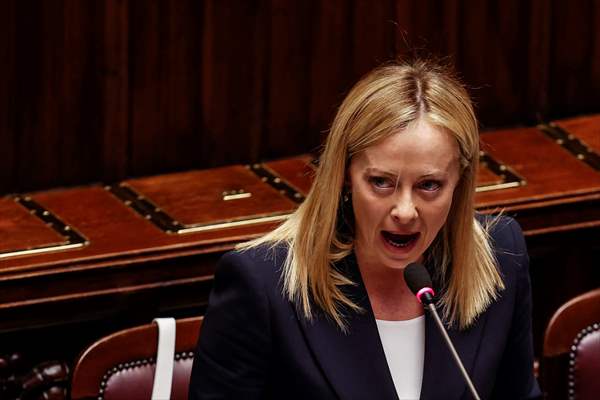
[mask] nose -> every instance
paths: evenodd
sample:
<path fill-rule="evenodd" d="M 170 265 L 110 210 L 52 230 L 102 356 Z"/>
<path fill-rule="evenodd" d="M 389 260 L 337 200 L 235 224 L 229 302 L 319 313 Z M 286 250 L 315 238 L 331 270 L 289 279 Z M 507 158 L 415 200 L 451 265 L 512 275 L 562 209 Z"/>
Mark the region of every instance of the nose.
<path fill-rule="evenodd" d="M 400 224 L 405 225 L 412 223 L 418 216 L 418 211 L 414 201 L 411 193 L 407 192 L 408 193 L 399 193 L 392 207 L 390 214 L 394 221 Z"/>

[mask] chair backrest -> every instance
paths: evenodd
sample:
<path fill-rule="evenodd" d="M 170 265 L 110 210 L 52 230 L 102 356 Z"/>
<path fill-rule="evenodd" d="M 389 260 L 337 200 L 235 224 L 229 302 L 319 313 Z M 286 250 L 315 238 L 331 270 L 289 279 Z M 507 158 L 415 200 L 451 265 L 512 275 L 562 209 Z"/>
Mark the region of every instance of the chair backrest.
<path fill-rule="evenodd" d="M 542 383 L 547 399 L 597 399 L 600 392 L 600 380 L 597 376 L 600 365 L 600 288 L 575 297 L 568 301 L 557 310 L 551 319 L 545 331 L 541 369 Z"/>
<path fill-rule="evenodd" d="M 75 365 L 71 383 L 71 399 L 76 400 L 91 399 L 106 400 L 147 399 L 151 398 L 155 367 L 158 336 L 157 326 L 153 323 L 117 332 L 101 339 L 89 346 L 81 355 Z M 194 353 L 203 317 L 178 320 L 176 326 L 176 335 L 175 356 L 171 400 L 187 399 L 189 382 Z"/>

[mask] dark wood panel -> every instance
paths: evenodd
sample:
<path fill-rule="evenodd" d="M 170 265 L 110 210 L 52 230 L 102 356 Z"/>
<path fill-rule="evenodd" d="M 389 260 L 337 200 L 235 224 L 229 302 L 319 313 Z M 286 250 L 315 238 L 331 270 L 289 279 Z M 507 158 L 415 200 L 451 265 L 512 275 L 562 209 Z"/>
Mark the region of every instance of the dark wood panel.
<path fill-rule="evenodd" d="M 394 58 L 395 56 L 395 44 L 396 32 L 399 28 L 393 17 L 395 13 L 395 5 L 393 0 L 382 0 L 377 2 L 358 1 L 354 3 L 350 16 L 352 23 L 352 45 L 351 49 L 352 71 L 352 77 L 356 80 L 376 66 Z"/>
<path fill-rule="evenodd" d="M 241 166 L 216 168 L 214 169 L 171 174 L 167 177 L 158 176 L 127 181 L 128 186 L 133 188 L 173 218 L 184 225 L 207 224 L 218 222 L 242 220 L 251 217 L 258 217 L 293 212 L 297 204 L 264 182 L 249 169 Z M 224 193 L 242 190 L 248 197 L 226 200 Z"/>
<path fill-rule="evenodd" d="M 4 253 L 22 250 L 34 247 L 47 245 L 60 244 L 65 239 L 45 224 L 45 223 L 9 197 L 4 197 L 0 199 L 0 252 Z"/>
<path fill-rule="evenodd" d="M 230 1 L 140 1 L 10 0 L 0 5 L 3 32 L 0 49 L 6 61 L 0 68 L 6 83 L 0 89 L 0 145 L 4 151 L 0 166 L 0 192 L 25 191 L 100 181 L 109 182 L 135 176 L 277 158 L 317 150 L 344 95 L 360 76 L 384 60 L 418 54 L 444 57 L 455 65 L 472 92 L 483 127 L 524 124 L 600 110 L 600 34 L 593 25 L 600 17 L 600 7 L 593 1 L 558 2 L 512 0 L 501 2 L 468 0 L 434 1 L 315 1 L 291 2 L 276 0 Z"/>
<path fill-rule="evenodd" d="M 15 91 L 16 123 L 19 139 L 15 149 L 18 159 L 13 168 L 17 177 L 19 191 L 31 187 L 49 187 L 61 176 L 57 157 L 50 157 L 54 153 L 48 149 L 57 149 L 59 145 L 59 134 L 61 130 L 56 119 L 60 102 L 56 100 L 57 77 L 61 73 L 56 71 L 54 60 L 58 58 L 64 59 L 64 55 L 58 54 L 60 50 L 57 42 L 62 35 L 64 2 L 58 2 L 56 8 L 47 3 L 37 4 L 33 1 L 15 2 L 16 39 L 15 56 L 16 69 L 15 74 L 16 87 Z"/>
<path fill-rule="evenodd" d="M 3 12 L 0 12 L 0 58 L 4 61 L 0 63 L 0 76 L 3 77 L 3 83 L 0 87 L 0 146 L 3 150 L 0 159 L 0 193 L 4 193 L 16 188 L 16 181 L 14 171 L 14 167 L 17 161 L 16 143 L 17 139 L 15 122 L 16 112 L 14 97 L 16 90 L 15 70 L 16 66 L 15 59 L 16 32 L 15 11 L 15 3 L 11 1 L 5 4 Z"/>
<path fill-rule="evenodd" d="M 32 188 L 74 184 L 98 179 L 101 162 L 101 155 L 98 144 L 102 142 L 99 127 L 102 120 L 101 93 L 101 79 L 98 61 L 101 54 L 96 46 L 102 37 L 101 20 L 96 14 L 97 2 L 84 3 L 66 0 L 59 2 L 16 2 L 15 15 L 16 24 L 15 69 L 15 107 L 18 142 L 15 149 L 18 159 L 13 167 L 17 180 L 18 189 L 25 190 Z"/>
<path fill-rule="evenodd" d="M 103 57 L 101 70 L 102 76 L 102 114 L 105 118 L 101 121 L 102 131 L 102 162 L 103 166 L 100 179 L 106 182 L 116 181 L 127 175 L 128 170 L 130 142 L 129 135 L 129 3 L 117 0 L 107 0 L 103 3 L 104 7 L 99 12 L 103 17 L 102 25 L 105 39 L 101 41 Z"/>
<path fill-rule="evenodd" d="M 269 38 L 270 50 L 268 65 L 267 103 L 265 111 L 265 128 L 262 136 L 261 157 L 269 159 L 295 154 L 296 149 L 308 149 L 318 146 L 318 137 L 309 126 L 309 101 L 311 94 L 309 61 L 311 57 L 311 48 L 314 37 L 311 33 L 310 25 L 315 6 L 315 1 L 287 2 L 272 0 L 271 5 Z"/>
<path fill-rule="evenodd" d="M 481 135 L 484 149 L 498 160 L 508 165 L 526 181 L 525 186 L 498 191 L 478 193 L 476 197 L 478 205 L 483 208 L 489 208 L 501 206 L 513 209 L 520 205 L 535 202 L 549 201 L 577 195 L 596 194 L 600 192 L 600 173 L 578 159 L 572 154 L 536 128 L 522 128 L 517 130 L 503 130 L 488 132 Z M 549 158 L 561 168 L 553 168 L 547 163 Z"/>
<path fill-rule="evenodd" d="M 595 115 L 591 116 L 587 116 L 561 121 L 555 121 L 556 125 L 563 129 L 569 134 L 571 134 L 578 138 L 584 145 L 592 150 L 597 154 L 600 155 L 600 115 Z"/>
<path fill-rule="evenodd" d="M 551 100 L 550 114 L 555 118 L 560 118 L 578 113 L 585 113 L 596 112 L 600 103 L 600 32 L 597 25 L 600 20 L 600 4 L 593 0 L 578 0 L 570 2 L 555 1 L 552 4 L 553 11 L 552 18 L 552 29 L 550 33 L 550 65 L 549 74 L 550 84 L 548 94 Z"/>
<path fill-rule="evenodd" d="M 466 2 L 460 23 L 460 58 L 457 63 L 458 70 L 462 73 L 472 90 L 482 122 L 488 126 L 497 126 L 508 120 L 533 122 L 541 104 L 529 104 L 529 91 L 539 92 L 545 84 L 544 76 L 537 76 L 533 82 L 539 82 L 540 87 L 530 87 L 529 66 L 533 64 L 544 71 L 543 60 L 533 59 L 530 50 L 531 45 L 540 41 L 536 27 L 530 23 L 528 16 L 535 12 L 537 1 L 525 2 L 516 0 L 501 2 L 482 2 L 474 1 Z M 541 25 L 548 22 L 540 20 Z"/>
<path fill-rule="evenodd" d="M 352 43 L 352 31 L 349 22 L 352 11 L 349 2 L 342 0 L 316 2 L 310 27 L 312 36 L 310 54 L 308 62 L 310 73 L 309 124 L 310 132 L 318 137 L 312 136 L 311 145 L 321 141 L 325 136 L 321 134 L 328 129 L 335 113 L 345 94 L 350 88 L 354 82 L 351 65 Z"/>
<path fill-rule="evenodd" d="M 130 1 L 130 67 L 131 147 L 130 174 L 137 175 L 154 173 L 161 169 L 169 170 L 190 168 L 199 164 L 201 144 L 201 106 L 200 102 L 202 61 L 202 23 L 202 3 L 194 1 L 165 2 L 161 1 Z"/>
<path fill-rule="evenodd" d="M 395 46 L 396 54 L 402 57 L 412 57 L 416 56 L 425 57 L 443 57 L 448 56 L 452 59 L 460 60 L 461 22 L 461 14 L 465 7 L 460 0 L 452 0 L 438 3 L 434 0 L 412 0 L 410 1 L 395 1 L 395 19 L 397 23 Z"/>
<path fill-rule="evenodd" d="M 210 166 L 239 162 L 246 162 L 258 159 L 260 148 L 260 140 L 264 127 L 265 97 L 268 43 L 265 39 L 268 31 L 268 3 L 264 0 L 259 1 L 223 2 L 206 1 L 203 22 L 203 47 L 202 92 L 201 109 L 204 133 L 199 153 L 204 164 Z"/>

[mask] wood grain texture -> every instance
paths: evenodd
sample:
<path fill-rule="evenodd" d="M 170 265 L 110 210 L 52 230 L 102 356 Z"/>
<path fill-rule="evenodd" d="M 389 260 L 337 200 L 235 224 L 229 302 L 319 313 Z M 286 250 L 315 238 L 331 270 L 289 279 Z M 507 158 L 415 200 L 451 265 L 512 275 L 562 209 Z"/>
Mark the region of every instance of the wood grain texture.
<path fill-rule="evenodd" d="M 202 108 L 200 103 L 202 54 L 202 25 L 198 22 L 202 17 L 201 5 L 197 2 L 131 1 L 130 6 L 129 32 L 130 80 L 130 122 L 131 126 L 130 175 L 145 175 L 156 172 L 156 166 L 160 165 L 167 170 L 186 169 L 198 164 L 201 145 L 201 130 L 200 121 Z"/>
<path fill-rule="evenodd" d="M 99 179 L 105 182 L 111 182 L 119 179 L 128 174 L 128 168 L 131 145 L 129 129 L 129 39 L 129 3 L 118 0 L 106 0 L 98 11 L 103 17 L 103 26 L 104 38 L 99 42 L 103 43 L 101 60 L 102 88 L 102 107 L 99 111 L 104 116 L 101 121 L 102 137 L 102 169 Z"/>
<path fill-rule="evenodd" d="M 0 14 L 0 58 L 4 61 L 0 63 L 0 76 L 7 77 L 0 87 L 0 146 L 3 150 L 0 159 L 0 193 L 6 193 L 14 190 L 18 187 L 15 172 L 15 168 L 18 159 L 17 154 L 17 131 L 16 118 L 18 113 L 15 101 L 15 97 L 17 90 L 15 75 L 16 75 L 16 63 L 15 59 L 16 51 L 15 47 L 16 43 L 16 23 L 15 19 L 16 11 L 16 4 L 13 2 L 7 2 L 4 9 Z"/>
<path fill-rule="evenodd" d="M 592 115 L 590 116 L 586 116 L 564 120 L 553 121 L 556 125 L 563 129 L 568 133 L 573 135 L 583 142 L 588 147 L 593 150 L 596 154 L 600 155 L 600 116 L 596 115 Z"/>
<path fill-rule="evenodd" d="M 296 207 L 295 203 L 265 183 L 249 169 L 243 166 L 231 166 L 198 171 L 193 171 L 126 181 L 127 185 L 133 188 L 163 210 L 170 216 L 184 225 L 194 225 L 233 221 L 293 212 Z M 249 197 L 230 200 L 224 200 L 224 192 L 238 191 L 243 190 Z"/>
<path fill-rule="evenodd" d="M 65 242 L 65 239 L 42 221 L 33 215 L 27 210 L 9 197 L 0 198 L 0 252 L 6 252 L 19 251 L 34 247 L 42 246 L 57 245 Z"/>
<path fill-rule="evenodd" d="M 593 0 L 578 0 L 568 3 L 557 1 L 553 2 L 552 10 L 550 39 L 549 98 L 552 99 L 549 112 L 553 118 L 563 118 L 573 114 L 576 109 L 578 113 L 589 113 L 596 112 L 600 103 L 600 76 L 595 76 L 600 70 L 600 32 L 597 28 L 597 24 L 600 17 L 600 4 Z"/>
<path fill-rule="evenodd" d="M 211 166 L 255 160 L 259 157 L 260 140 L 264 127 L 266 75 L 266 56 L 267 46 L 266 35 L 268 31 L 267 16 L 267 2 L 262 0 L 246 2 L 206 2 L 204 11 L 202 60 L 203 58 L 201 109 L 204 133 L 199 151 L 203 165 Z"/>
<path fill-rule="evenodd" d="M 499 176 L 488 168 L 487 166 L 480 166 L 477 176 L 477 186 L 483 186 L 494 185 L 502 183 L 503 181 L 502 177 Z"/>
<path fill-rule="evenodd" d="M 84 2 L 73 0 L 9 0 L 0 5 L 3 34 L 0 40 L 0 53 L 6 61 L 0 67 L 6 83 L 0 89 L 0 148 L 4 149 L 0 165 L 0 193 L 29 191 L 96 182 L 113 182 L 131 177 L 266 160 L 317 151 L 345 94 L 360 76 L 385 60 L 431 54 L 454 63 L 473 96 L 483 128 L 536 123 L 600 110 L 600 35 L 594 25 L 600 16 L 600 7 L 592 0 L 570 2 L 453 0 L 444 2 L 383 0 L 376 2 L 336 0 L 291 2 L 278 0 L 227 1 L 94 0 Z"/>
<path fill-rule="evenodd" d="M 512 130 L 502 130 L 484 133 L 481 137 L 484 144 L 484 150 L 497 160 L 509 166 L 527 181 L 526 185 L 515 188 L 498 191 L 484 192 L 476 194 L 476 200 L 479 207 L 513 206 L 524 203 L 565 198 L 576 195 L 592 194 L 600 192 L 600 174 L 588 165 L 579 160 L 536 128 L 524 128 Z M 556 168 L 551 167 L 549 159 Z"/>

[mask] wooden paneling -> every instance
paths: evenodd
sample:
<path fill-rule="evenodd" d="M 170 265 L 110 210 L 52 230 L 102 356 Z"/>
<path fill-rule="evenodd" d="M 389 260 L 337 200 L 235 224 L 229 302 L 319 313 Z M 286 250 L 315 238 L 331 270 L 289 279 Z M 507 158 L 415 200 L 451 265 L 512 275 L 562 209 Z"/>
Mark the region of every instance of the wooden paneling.
<path fill-rule="evenodd" d="M 562 121 L 555 121 L 556 125 L 563 129 L 568 133 L 574 135 L 583 142 L 583 144 L 591 149 L 599 155 L 600 155 L 600 116 L 596 115 L 592 116 L 588 116 Z"/>
<path fill-rule="evenodd" d="M 600 110 L 600 33 L 593 24 L 600 16 L 600 7 L 592 0 L 569 2 L 452 0 L 448 1 L 384 0 L 375 2 L 343 0 L 295 2 L 279 0 L 228 1 L 97 0 L 84 2 L 72 0 L 10 0 L 0 5 L 2 32 L 0 51 L 5 61 L 0 67 L 5 84 L 0 87 L 0 193 L 27 191 L 95 182 L 113 182 L 130 177 L 278 158 L 317 150 L 345 93 L 359 77 L 377 65 L 396 56 L 431 55 L 453 62 L 472 92 L 483 127 L 527 124 Z"/>
<path fill-rule="evenodd" d="M 103 55 L 102 70 L 102 107 L 99 111 L 103 117 L 101 121 L 102 133 L 102 153 L 103 167 L 100 179 L 107 182 L 118 180 L 128 174 L 129 151 L 130 145 L 128 132 L 129 120 L 129 42 L 128 38 L 129 20 L 129 8 L 127 2 L 116 0 L 106 0 L 98 11 L 103 17 L 102 29 L 105 33 L 102 46 L 99 50 Z"/>
<path fill-rule="evenodd" d="M 4 197 L 0 199 L 0 253 L 17 251 L 32 247 L 53 244 L 60 244 L 65 239 L 49 227 L 42 221 L 9 197 Z"/>
<path fill-rule="evenodd" d="M 8 59 L 14 61 L 14 74 L 8 79 L 14 82 L 13 92 L 8 93 L 14 103 L 13 115 L 15 140 L 12 146 L 4 148 L 14 154 L 14 163 L 10 169 L 14 177 L 14 184 L 8 190 L 23 190 L 60 185 L 69 185 L 99 179 L 102 161 L 99 145 L 102 141 L 100 125 L 102 120 L 101 105 L 101 69 L 99 63 L 101 55 L 97 47 L 103 32 L 101 28 L 102 20 L 96 13 L 97 3 L 91 2 L 65 1 L 56 2 L 15 1 L 13 16 L 15 43 Z"/>
<path fill-rule="evenodd" d="M 309 61 L 312 57 L 312 45 L 314 38 L 311 28 L 311 17 L 315 12 L 314 2 L 308 1 L 287 2 L 272 0 L 271 5 L 269 39 L 270 53 L 267 67 L 269 79 L 265 95 L 268 100 L 266 104 L 264 130 L 261 137 L 263 143 L 262 157 L 270 158 L 293 154 L 295 149 L 303 148 L 308 151 L 317 146 L 319 137 L 309 130 L 309 119 L 311 91 Z M 281 37 L 281 32 L 285 32 L 285 38 Z"/>
<path fill-rule="evenodd" d="M 268 31 L 269 9 L 266 0 L 255 1 L 217 2 L 209 1 L 205 3 L 203 26 L 202 107 L 198 112 L 203 116 L 204 136 L 199 151 L 203 163 L 210 166 L 239 161 L 245 162 L 259 158 L 260 141 L 264 126 L 265 101 L 265 90 L 268 84 L 266 56 L 268 49 L 267 35 Z"/>
<path fill-rule="evenodd" d="M 16 142 L 16 127 L 15 120 L 17 112 L 14 97 L 16 93 L 15 65 L 14 48 L 16 40 L 15 7 L 15 2 L 7 2 L 4 6 L 3 12 L 0 12 L 0 58 L 4 61 L 0 63 L 0 76 L 4 77 L 3 82 L 0 86 L 0 148 L 4 149 L 0 158 L 0 193 L 16 189 L 15 168 L 17 158 L 15 150 Z"/>
<path fill-rule="evenodd" d="M 551 100 L 550 105 L 550 111 L 554 118 L 567 116 L 576 113 L 597 111 L 600 103 L 600 32 L 597 25 L 600 20 L 600 3 L 593 0 L 576 0 L 569 3 L 555 0 L 552 4 L 552 12 L 550 37 L 550 61 L 548 94 Z"/>
<path fill-rule="evenodd" d="M 157 164 L 168 170 L 190 168 L 200 160 L 202 131 L 201 127 L 202 107 L 200 102 L 202 66 L 202 10 L 200 2 L 130 1 L 129 6 L 130 108 L 131 145 L 129 174 L 142 175 L 155 172 Z"/>

